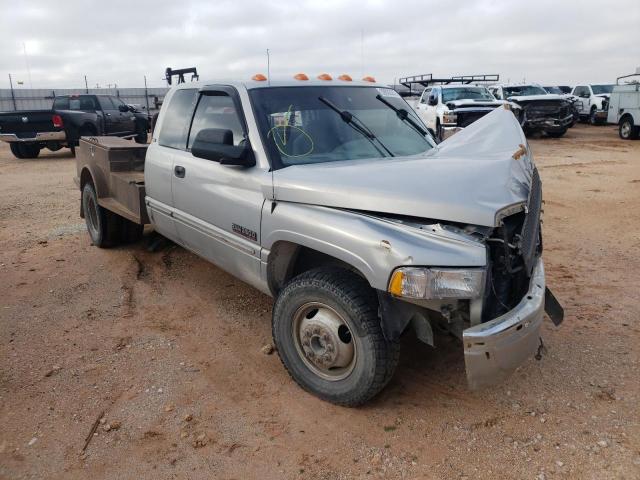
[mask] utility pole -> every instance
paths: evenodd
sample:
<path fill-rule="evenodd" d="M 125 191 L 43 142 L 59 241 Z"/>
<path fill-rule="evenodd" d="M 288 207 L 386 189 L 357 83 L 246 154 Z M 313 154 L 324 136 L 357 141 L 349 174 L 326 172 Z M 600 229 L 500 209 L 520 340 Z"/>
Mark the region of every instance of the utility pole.
<path fill-rule="evenodd" d="M 266 49 L 267 61 L 267 78 L 269 86 L 270 86 L 270 80 L 271 76 L 270 75 L 270 54 L 269 49 Z"/>
<path fill-rule="evenodd" d="M 11 74 L 9 73 L 10 86 L 12 99 L 14 110 L 15 111 L 17 111 L 17 108 L 15 96 L 13 86 Z"/>
<path fill-rule="evenodd" d="M 148 95 L 147 82 L 146 75 L 144 76 L 145 94 L 145 99 L 147 111 L 147 115 L 149 112 L 149 106 Z"/>
<path fill-rule="evenodd" d="M 85 93 L 87 94 L 89 93 L 88 88 L 87 76 L 85 75 L 84 74 L 85 88 Z"/>

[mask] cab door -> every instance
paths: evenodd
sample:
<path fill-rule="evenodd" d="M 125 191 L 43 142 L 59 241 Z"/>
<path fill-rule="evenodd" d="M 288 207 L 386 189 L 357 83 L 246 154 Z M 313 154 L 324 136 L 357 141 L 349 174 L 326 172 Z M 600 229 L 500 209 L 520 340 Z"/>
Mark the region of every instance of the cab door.
<path fill-rule="evenodd" d="M 127 105 L 120 99 L 116 97 L 110 97 L 117 111 L 117 115 L 119 128 L 119 132 L 122 134 L 126 134 L 135 133 L 136 129 L 135 121 L 135 117 L 134 113 L 130 111 Z M 126 107 L 126 111 L 121 111 L 125 109 Z"/>
<path fill-rule="evenodd" d="M 189 127 L 197 97 L 198 89 L 174 89 L 166 98 L 153 133 L 153 137 L 145 158 L 145 181 L 147 210 L 155 229 L 161 234 L 176 242 L 181 243 L 175 224 L 174 213 L 174 202 L 172 188 L 176 156 L 186 149 Z"/>
<path fill-rule="evenodd" d="M 119 118 L 118 113 L 119 113 L 108 95 L 98 95 L 97 97 L 102 112 L 104 124 L 104 130 L 103 134 L 108 135 L 115 135 L 119 130 Z"/>
<path fill-rule="evenodd" d="M 218 162 L 195 157 L 190 151 L 199 130 L 212 128 L 230 130 L 232 134 L 229 141 L 234 145 L 240 145 L 247 141 L 247 129 L 237 92 L 232 86 L 209 87 L 200 93 L 188 137 L 187 150 L 175 152 L 172 183 L 175 223 L 180 242 L 187 248 L 202 256 L 242 280 L 255 285 L 260 283 L 260 222 L 264 198 L 261 187 L 267 172 L 256 167 L 246 168 L 222 165 Z"/>

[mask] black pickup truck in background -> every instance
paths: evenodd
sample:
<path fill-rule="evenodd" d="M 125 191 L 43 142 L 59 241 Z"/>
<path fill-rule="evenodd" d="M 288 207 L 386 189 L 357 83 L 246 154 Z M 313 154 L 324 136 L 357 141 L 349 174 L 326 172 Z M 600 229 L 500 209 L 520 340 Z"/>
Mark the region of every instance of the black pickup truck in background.
<path fill-rule="evenodd" d="M 137 143 L 146 143 L 150 122 L 148 114 L 136 111 L 114 95 L 101 95 L 81 94 L 55 97 L 52 110 L 28 110 L 0 113 L 0 141 L 9 142 L 12 153 L 18 158 L 36 158 L 43 147 L 55 151 L 65 147 L 70 148 L 74 154 L 80 137 L 101 135 L 120 136 L 134 136 Z"/>

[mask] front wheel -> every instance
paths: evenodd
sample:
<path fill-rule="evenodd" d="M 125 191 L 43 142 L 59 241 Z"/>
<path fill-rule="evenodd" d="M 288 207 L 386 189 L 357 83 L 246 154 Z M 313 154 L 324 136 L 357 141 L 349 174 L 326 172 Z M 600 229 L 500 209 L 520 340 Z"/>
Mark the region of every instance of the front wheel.
<path fill-rule="evenodd" d="M 565 135 L 567 131 L 567 128 L 563 128 L 565 129 L 554 131 L 547 131 L 546 133 L 549 137 L 554 138 L 559 138 Z"/>
<path fill-rule="evenodd" d="M 592 125 L 596 125 L 599 123 L 597 118 L 596 115 L 596 108 L 595 106 L 591 108 L 589 118 L 589 123 Z"/>
<path fill-rule="evenodd" d="M 304 389 L 324 400 L 346 406 L 355 406 L 363 404 L 382 390 L 392 377 L 399 359 L 399 342 L 387 342 L 382 333 L 378 312 L 378 302 L 374 291 L 362 277 L 348 270 L 334 267 L 323 267 L 306 272 L 292 279 L 279 294 L 274 306 L 272 328 L 274 342 L 282 362 L 293 379 Z"/>
<path fill-rule="evenodd" d="M 146 126 L 141 123 L 140 123 L 136 125 L 136 131 L 135 142 L 141 144 L 146 144 L 148 139 L 148 131 L 146 127 Z"/>

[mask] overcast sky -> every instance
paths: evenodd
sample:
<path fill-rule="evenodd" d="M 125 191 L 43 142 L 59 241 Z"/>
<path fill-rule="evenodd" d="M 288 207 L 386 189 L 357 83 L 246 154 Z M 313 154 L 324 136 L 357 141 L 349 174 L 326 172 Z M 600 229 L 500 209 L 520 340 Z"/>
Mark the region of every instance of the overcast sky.
<path fill-rule="evenodd" d="M 163 69 L 197 66 L 202 79 L 247 78 L 257 72 L 266 72 L 266 48 L 271 52 L 271 76 L 287 76 L 297 72 L 363 75 L 372 75 L 381 81 L 392 83 L 395 77 L 426 73 L 440 75 L 499 73 L 504 80 L 573 85 L 578 82 L 614 82 L 617 76 L 630 73 L 640 66 L 640 0 L 592 1 L 533 0 L 529 1 L 466 0 L 462 1 L 405 1 L 267 0 L 156 0 L 152 1 L 0 0 L 3 6 L 0 18 L 0 88 L 9 88 L 8 74 L 28 88 L 83 87 L 85 73 L 91 87 L 117 83 L 121 87 L 143 86 L 144 74 L 150 86 L 163 86 Z"/>

